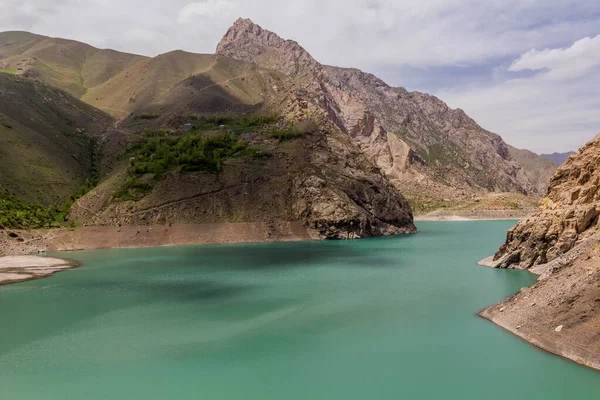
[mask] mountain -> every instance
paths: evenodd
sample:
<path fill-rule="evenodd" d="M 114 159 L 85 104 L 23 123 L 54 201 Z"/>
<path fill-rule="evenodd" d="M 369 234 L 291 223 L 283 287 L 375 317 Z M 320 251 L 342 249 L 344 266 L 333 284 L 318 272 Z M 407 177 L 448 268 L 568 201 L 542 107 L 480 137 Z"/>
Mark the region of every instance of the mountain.
<path fill-rule="evenodd" d="M 117 118 L 125 118 L 134 113 L 153 113 L 159 115 L 222 112 L 248 112 L 257 111 L 264 103 L 268 103 L 277 97 L 276 86 L 282 86 L 279 74 L 266 70 L 262 70 L 248 63 L 213 55 L 205 55 L 174 51 L 135 64 L 88 91 L 81 99 L 104 110 Z"/>
<path fill-rule="evenodd" d="M 541 157 L 548 159 L 559 165 L 563 164 L 571 154 L 575 153 L 574 152 L 570 152 L 560 153 L 554 152 L 556 153 L 548 154 L 541 154 Z"/>
<path fill-rule="evenodd" d="M 545 170 L 554 167 L 531 154 L 519 158 L 522 153 L 510 148 L 500 137 L 481 128 L 461 110 L 453 110 L 434 96 L 391 87 L 373 75 L 356 70 L 322 65 L 294 41 L 287 41 L 249 21 L 240 19 L 226 33 L 213 56 L 174 51 L 151 58 L 99 49 L 82 43 L 21 32 L 0 33 L 0 55 L 4 72 L 29 79 L 36 86 L 51 85 L 68 92 L 91 106 L 84 114 L 99 112 L 94 106 L 111 115 L 103 132 L 90 135 L 99 139 L 101 184 L 74 204 L 70 218 L 87 225 L 144 225 L 189 222 L 248 222 L 299 221 L 319 238 L 361 237 L 414 231 L 411 212 L 404 195 L 415 205 L 427 209 L 444 202 L 476 201 L 493 192 L 511 192 L 534 196 L 543 191 L 546 180 Z M 60 91 L 80 110 L 80 102 Z"/>
<path fill-rule="evenodd" d="M 600 310 L 597 305 L 600 300 L 600 208 L 600 134 L 568 158 L 566 162 L 557 169 L 551 180 L 547 195 L 541 202 L 539 211 L 522 220 L 508 232 L 506 242 L 493 257 L 483 261 L 487 266 L 526 269 L 541 276 L 531 288 L 525 288 L 505 301 L 483 311 L 481 315 L 506 328 L 540 347 L 600 370 L 600 335 Z"/>
<path fill-rule="evenodd" d="M 260 67 L 280 72 L 292 79 L 295 90 L 305 93 L 310 102 L 319 106 L 342 131 L 352 137 L 368 155 L 372 157 L 393 183 L 410 198 L 438 198 L 463 199 L 491 191 L 515 192 L 534 195 L 543 191 L 543 179 L 538 178 L 547 172 L 531 172 L 534 183 L 529 180 L 526 171 L 511 155 L 508 146 L 499 136 L 481 128 L 461 110 L 453 110 L 434 96 L 392 87 L 376 77 L 358 70 L 321 65 L 295 41 L 285 40 L 246 19 L 238 19 L 217 46 L 217 54 L 254 63 Z"/>
<path fill-rule="evenodd" d="M 106 114 L 78 100 L 64 92 L 44 84 L 4 73 L 0 73 L 0 171 L 0 187 L 27 201 L 49 205 L 65 200 L 89 179 L 96 167 L 93 160 L 97 141 L 112 128 L 112 119 Z"/>
<path fill-rule="evenodd" d="M 82 43 L 17 32 L 0 33 L 0 52 L 7 78 L 22 82 L 25 76 L 32 87 L 49 88 L 39 81 L 61 88 L 120 119 L 116 124 L 120 126 L 109 134 L 100 134 L 102 154 L 102 180 L 96 188 L 76 202 L 69 215 L 70 219 L 84 224 L 109 225 L 128 224 L 133 225 L 222 222 L 259 222 L 277 225 L 279 221 L 299 221 L 318 238 L 362 237 L 413 232 L 412 215 L 407 202 L 347 135 L 328 122 L 322 110 L 311 108 L 300 94 L 293 92 L 281 73 L 260 68 L 250 63 L 216 55 L 203 55 L 174 51 L 150 59 L 91 47 Z M 54 88 L 55 97 L 45 99 L 52 106 L 58 96 L 71 102 L 68 114 L 82 109 L 82 103 Z M 113 126 L 115 121 L 87 104 L 84 112 L 102 114 L 102 124 Z M 51 133 L 52 122 L 34 118 L 43 132 Z M 48 96 L 31 92 L 27 100 L 33 102 Z M 91 129 L 79 123 L 68 122 L 82 132 Z M 33 182 L 19 180 L 19 185 L 34 188 Z M 40 201 L 40 193 L 35 193 L 26 200 Z M 74 172 L 75 168 L 63 166 L 62 173 Z M 75 139 L 65 141 L 64 146 L 74 146 Z M 62 153 L 48 146 L 53 155 Z M 45 181 L 36 186 L 44 191 Z M 65 191 L 75 190 L 65 185 Z"/>
<path fill-rule="evenodd" d="M 256 113 L 276 109 L 291 96 L 300 97 L 326 111 L 330 119 L 345 133 L 351 136 L 385 173 L 392 182 L 416 204 L 432 199 L 471 200 L 491 191 L 505 191 L 536 195 L 544 193 L 543 178 L 548 175 L 545 164 L 536 162 L 526 169 L 521 167 L 500 137 L 481 128 L 460 110 L 452 110 L 436 97 L 389 86 L 374 76 L 355 69 L 339 68 L 322 65 L 294 41 L 285 40 L 247 20 L 240 19 L 231 27 L 217 47 L 217 55 L 204 55 L 175 51 L 151 58 L 96 48 L 79 42 L 36 35 L 25 32 L 0 32 L 0 69 L 39 80 L 63 89 L 120 120 L 132 119 L 143 114 L 159 116 L 153 126 L 171 125 L 181 122 L 177 119 L 188 114 L 213 112 Z"/>
<path fill-rule="evenodd" d="M 0 32 L 0 71 L 21 75 L 40 80 L 63 90 L 79 98 L 92 88 L 106 81 L 120 72 L 140 61 L 144 61 L 146 57 L 123 53 L 112 50 L 101 50 L 80 42 L 56 38 L 51 38 L 26 32 L 16 31 Z"/>
<path fill-rule="evenodd" d="M 551 160 L 538 155 L 530 151 L 522 149 L 517 149 L 511 146 L 508 146 L 510 156 L 522 166 L 528 179 L 538 194 L 544 194 L 547 189 L 552 176 L 559 164 L 558 164 Z"/>

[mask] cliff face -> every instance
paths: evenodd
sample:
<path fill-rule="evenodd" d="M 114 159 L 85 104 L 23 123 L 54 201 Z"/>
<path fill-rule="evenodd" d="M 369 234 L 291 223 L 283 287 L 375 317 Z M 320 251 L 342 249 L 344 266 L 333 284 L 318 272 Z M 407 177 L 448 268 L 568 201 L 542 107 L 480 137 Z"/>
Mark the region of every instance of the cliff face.
<path fill-rule="evenodd" d="M 547 263 L 566 253 L 584 240 L 597 233 L 600 228 L 600 134 L 594 138 L 557 169 L 551 180 L 547 196 L 540 202 L 540 211 L 521 221 L 508 232 L 506 242 L 494 256 L 494 263 L 501 267 L 528 268 Z"/>
<path fill-rule="evenodd" d="M 508 232 L 506 242 L 493 258 L 482 261 L 484 265 L 508 268 L 523 268 L 540 275 L 539 279 L 532 287 L 523 289 L 503 302 L 483 310 L 480 315 L 520 336 L 539 347 L 593 368 L 600 369 L 600 238 L 600 134 L 569 158 L 556 172 L 552 178 L 547 196 L 541 202 L 540 211 L 521 221 Z"/>
<path fill-rule="evenodd" d="M 401 190 L 409 195 L 439 198 L 467 198 L 475 194 L 493 191 L 508 191 L 535 195 L 539 190 L 533 186 L 522 167 L 511 157 L 508 147 L 500 137 L 481 128 L 461 110 L 450 109 L 445 103 L 433 96 L 391 87 L 373 75 L 354 69 L 333 67 L 320 64 L 296 42 L 282 39 L 248 20 L 239 19 L 229 30 L 217 47 L 217 54 L 255 63 L 260 66 L 282 72 L 292 79 L 295 88 L 305 91 L 309 100 L 327 112 L 329 118 L 345 133 L 351 136 Z"/>

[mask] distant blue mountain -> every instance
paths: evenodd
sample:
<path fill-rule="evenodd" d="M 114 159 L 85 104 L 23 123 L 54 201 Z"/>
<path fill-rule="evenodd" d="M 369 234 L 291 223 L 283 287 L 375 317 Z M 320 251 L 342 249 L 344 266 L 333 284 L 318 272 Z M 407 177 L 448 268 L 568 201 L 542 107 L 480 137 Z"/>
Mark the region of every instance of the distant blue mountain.
<path fill-rule="evenodd" d="M 541 154 L 541 157 L 548 159 L 554 162 L 559 165 L 564 163 L 569 156 L 575 152 L 570 151 L 572 152 L 558 153 L 557 152 L 550 154 Z"/>

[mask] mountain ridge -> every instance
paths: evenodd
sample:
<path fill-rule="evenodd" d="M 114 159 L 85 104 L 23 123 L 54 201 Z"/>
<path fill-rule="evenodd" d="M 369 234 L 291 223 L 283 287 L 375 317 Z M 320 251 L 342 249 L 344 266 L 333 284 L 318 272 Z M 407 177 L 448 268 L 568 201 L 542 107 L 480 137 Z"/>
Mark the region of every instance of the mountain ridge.
<path fill-rule="evenodd" d="M 548 159 L 559 165 L 563 164 L 567 159 L 570 155 L 574 154 L 576 152 L 570 151 L 568 152 L 560 153 L 556 152 L 549 154 L 541 154 L 540 156 L 544 158 Z"/>
<path fill-rule="evenodd" d="M 396 184 L 398 188 L 416 195 L 425 193 L 438 198 L 441 191 L 444 197 L 464 198 L 470 195 L 465 192 L 514 191 L 526 194 L 538 194 L 539 190 L 532 185 L 522 168 L 511 158 L 507 146 L 499 136 L 481 128 L 460 109 L 452 109 L 434 96 L 418 92 L 409 92 L 402 88 L 393 88 L 377 77 L 359 70 L 322 65 L 295 41 L 286 40 L 246 19 L 238 19 L 228 31 L 217 46 L 217 54 L 253 62 L 264 68 L 275 69 L 291 77 L 297 87 L 312 95 L 312 100 L 327 112 L 333 122 L 358 142 Z"/>
<path fill-rule="evenodd" d="M 331 120 L 343 131 L 352 136 L 386 173 L 396 186 L 416 201 L 445 198 L 458 200 L 471 199 L 489 191 L 513 191 L 530 195 L 541 195 L 543 186 L 529 180 L 529 176 L 510 155 L 507 146 L 500 137 L 482 129 L 460 109 L 451 109 L 439 99 L 425 93 L 407 91 L 403 88 L 394 88 L 372 74 L 357 69 L 327 66 L 318 62 L 296 41 L 286 40 L 246 19 L 240 18 L 231 26 L 217 46 L 216 54 L 255 64 L 263 70 L 272 70 L 294 79 L 287 85 L 269 78 L 254 88 L 244 102 L 250 104 L 275 104 L 281 101 L 281 90 L 273 90 L 274 87 L 298 93 L 326 110 Z M 165 80 L 142 76 L 144 69 L 161 59 L 209 58 L 214 56 L 178 51 L 168 52 L 153 58 L 114 52 L 128 60 L 109 61 L 112 67 L 95 80 L 84 80 L 81 66 L 73 67 L 66 78 L 45 73 L 36 63 L 23 62 L 16 54 L 6 58 L 6 37 L 15 32 L 0 33 L 0 54 L 11 67 L 23 68 L 20 73 L 44 80 L 121 119 L 126 118 L 135 112 L 144 113 L 180 112 L 195 101 L 196 94 L 190 93 L 187 98 L 168 92 L 189 77 L 204 73 L 208 81 L 200 86 L 202 92 L 207 85 L 222 89 L 226 78 L 214 77 L 202 67 L 184 68 L 161 93 L 146 90 Z M 97 48 L 82 43 L 21 32 L 17 32 L 22 37 L 21 42 L 29 43 L 32 36 L 43 41 L 21 55 L 35 56 L 41 54 L 43 59 L 56 59 L 56 53 L 51 56 L 39 49 L 48 46 L 59 55 L 64 47 L 76 49 L 83 47 L 95 53 L 111 51 Z M 238 96 L 245 92 L 229 87 L 221 95 L 227 104 L 228 91 Z M 166 77 L 178 68 L 158 67 L 157 72 Z M 182 107 L 169 111 L 159 105 L 181 103 Z M 97 72 L 101 67 L 88 67 Z M 550 175 L 542 172 L 533 175 Z"/>

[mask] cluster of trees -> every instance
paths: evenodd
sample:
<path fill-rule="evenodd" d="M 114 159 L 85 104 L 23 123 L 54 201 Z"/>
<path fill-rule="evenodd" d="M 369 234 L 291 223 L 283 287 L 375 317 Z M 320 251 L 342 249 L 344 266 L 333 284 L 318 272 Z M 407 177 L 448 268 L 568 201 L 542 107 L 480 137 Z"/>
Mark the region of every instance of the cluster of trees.
<path fill-rule="evenodd" d="M 88 179 L 85 184 L 80 187 L 77 192 L 70 196 L 71 197 L 58 205 L 48 206 L 34 203 L 30 203 L 19 199 L 6 190 L 0 187 L 0 227 L 15 229 L 31 229 L 59 227 L 69 221 L 67 216 L 74 202 L 90 191 L 95 185 L 92 181 Z"/>
<path fill-rule="evenodd" d="M 183 171 L 205 171 L 213 173 L 217 173 L 221 170 L 224 160 L 246 149 L 248 145 L 247 142 L 242 141 L 234 134 L 220 134 L 212 136 L 206 136 L 196 130 L 179 137 L 173 137 L 159 131 L 151 131 L 144 136 L 141 142 L 136 145 L 129 167 L 130 177 L 122 188 L 115 194 L 115 198 L 123 200 L 137 200 L 152 188 L 151 184 L 139 181 L 140 177 L 147 174 L 154 174 L 157 179 L 166 172 L 179 168 Z"/>
<path fill-rule="evenodd" d="M 186 121 L 193 121 L 191 130 L 181 136 L 175 136 L 161 130 L 146 130 L 144 135 L 137 137 L 134 146 L 127 152 L 131 156 L 129 172 L 130 177 L 119 191 L 115 193 L 115 198 L 122 200 L 137 200 L 152 189 L 153 182 L 160 179 L 164 173 L 177 169 L 183 172 L 196 171 L 206 171 L 212 173 L 218 173 L 226 159 L 235 156 L 250 155 L 255 158 L 268 158 L 272 154 L 261 149 L 248 149 L 249 141 L 241 139 L 240 134 L 259 132 L 282 141 L 300 137 L 306 133 L 290 124 L 282 130 L 274 126 L 280 119 L 277 114 L 247 116 L 243 117 L 229 114 L 213 114 L 187 118 Z M 155 179 L 140 177 L 153 173 Z"/>
<path fill-rule="evenodd" d="M 239 134 L 244 133 L 248 133 L 253 131 L 258 127 L 262 127 L 277 122 L 280 117 L 276 114 L 257 115 L 247 116 L 242 116 L 231 114 L 216 113 L 216 114 L 203 115 L 191 117 L 185 120 L 191 123 L 194 130 L 207 131 L 216 129 L 224 125 L 228 132 Z"/>
<path fill-rule="evenodd" d="M 157 174 L 166 172 L 180 166 L 183 171 L 196 171 L 203 170 L 216 173 L 220 171 L 222 163 L 225 159 L 246 148 L 247 144 L 239 140 L 235 134 L 222 134 L 210 137 L 205 136 L 200 133 L 190 133 L 180 137 L 152 137 L 138 149 L 136 156 L 130 162 L 132 175 L 141 175 L 149 173 Z"/>
<path fill-rule="evenodd" d="M 55 207 L 48 207 L 37 204 L 31 204 L 20 200 L 12 195 L 6 190 L 0 189 L 0 226 L 5 228 L 22 229 L 48 228 L 56 226 L 61 222 L 64 222 L 64 215 Z"/>
<path fill-rule="evenodd" d="M 74 202 L 86 194 L 99 183 L 100 146 L 96 138 L 90 138 L 90 148 L 92 155 L 92 163 L 90 171 L 90 178 L 74 193 L 66 200 L 58 205 L 48 206 L 23 201 L 17 198 L 6 190 L 0 187 L 0 227 L 15 229 L 33 229 L 59 227 L 68 221 L 67 217 Z"/>

